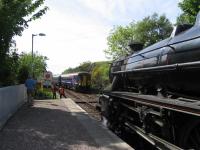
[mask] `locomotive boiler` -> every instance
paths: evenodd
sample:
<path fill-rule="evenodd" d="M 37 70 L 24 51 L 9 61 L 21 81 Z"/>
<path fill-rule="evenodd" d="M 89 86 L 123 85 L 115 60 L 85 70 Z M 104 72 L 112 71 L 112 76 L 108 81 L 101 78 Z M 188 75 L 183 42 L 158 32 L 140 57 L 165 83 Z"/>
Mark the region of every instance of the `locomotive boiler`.
<path fill-rule="evenodd" d="M 142 46 L 140 44 L 136 43 L 130 45 L 131 49 L 138 50 L 130 56 L 119 59 L 112 63 L 110 75 L 115 79 L 112 81 L 116 82 L 113 90 L 136 91 L 146 94 L 156 94 L 159 90 L 164 96 L 166 95 L 194 97 L 200 97 L 200 13 L 197 17 L 196 22 L 194 26 L 187 24 L 177 26 L 172 33 L 170 37 L 153 45 L 141 50 Z"/>
<path fill-rule="evenodd" d="M 134 143 L 136 149 L 151 149 L 146 145 L 150 144 L 155 149 L 200 149 L 200 86 L 200 12 L 197 16 L 196 23 L 193 25 L 185 24 L 175 27 L 170 37 L 144 49 L 142 44 L 138 43 L 133 43 L 129 45 L 135 52 L 131 55 L 126 57 L 122 57 L 112 63 L 110 69 L 110 78 L 112 85 L 110 89 L 103 92 L 99 99 L 99 102 L 101 106 L 102 117 L 107 121 L 107 126 L 117 134 L 126 138 L 131 134 L 129 141 L 138 141 Z"/>

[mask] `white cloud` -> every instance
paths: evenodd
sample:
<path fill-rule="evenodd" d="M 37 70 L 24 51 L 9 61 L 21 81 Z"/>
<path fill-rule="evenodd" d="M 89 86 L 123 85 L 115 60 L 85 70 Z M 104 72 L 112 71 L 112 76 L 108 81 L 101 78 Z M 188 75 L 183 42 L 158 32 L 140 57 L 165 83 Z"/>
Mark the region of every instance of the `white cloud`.
<path fill-rule="evenodd" d="M 116 3 L 115 1 L 111 0 L 94 0 L 96 1 L 92 0 L 80 0 L 81 3 L 87 7 L 98 13 L 104 17 L 112 17 L 112 12 Z"/>
<path fill-rule="evenodd" d="M 151 15 L 155 12 L 159 13 L 160 14 L 166 14 L 174 23 L 176 18 L 178 14 L 179 15 L 180 11 L 177 6 L 178 1 L 180 0 L 169 0 L 167 1 L 159 0 L 112 0 L 77 0 L 85 7 L 96 15 L 97 15 L 102 19 L 107 21 L 111 23 L 120 24 L 127 24 L 127 22 L 130 22 L 134 20 L 137 21 L 149 15 Z"/>

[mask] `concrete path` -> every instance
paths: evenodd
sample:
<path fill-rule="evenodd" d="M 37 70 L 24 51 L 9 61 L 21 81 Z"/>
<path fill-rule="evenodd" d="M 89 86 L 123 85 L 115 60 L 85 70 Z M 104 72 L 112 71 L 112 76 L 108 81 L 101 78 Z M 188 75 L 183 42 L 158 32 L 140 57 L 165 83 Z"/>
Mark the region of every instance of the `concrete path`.
<path fill-rule="evenodd" d="M 0 150 L 128 150 L 133 149 L 109 131 L 103 127 L 100 123 L 90 118 L 85 111 L 84 111 L 72 101 L 69 99 L 64 100 L 55 100 L 35 101 L 33 107 L 29 108 L 25 106 L 20 109 L 8 122 L 0 133 Z"/>

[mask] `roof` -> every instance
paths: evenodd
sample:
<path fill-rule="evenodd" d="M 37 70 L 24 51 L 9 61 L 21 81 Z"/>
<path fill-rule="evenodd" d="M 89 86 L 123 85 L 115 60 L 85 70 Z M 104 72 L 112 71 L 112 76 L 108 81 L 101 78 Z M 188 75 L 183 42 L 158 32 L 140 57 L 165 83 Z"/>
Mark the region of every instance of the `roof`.
<path fill-rule="evenodd" d="M 61 77 L 66 77 L 75 76 L 81 74 L 91 74 L 88 72 L 76 72 L 76 73 L 62 74 Z"/>

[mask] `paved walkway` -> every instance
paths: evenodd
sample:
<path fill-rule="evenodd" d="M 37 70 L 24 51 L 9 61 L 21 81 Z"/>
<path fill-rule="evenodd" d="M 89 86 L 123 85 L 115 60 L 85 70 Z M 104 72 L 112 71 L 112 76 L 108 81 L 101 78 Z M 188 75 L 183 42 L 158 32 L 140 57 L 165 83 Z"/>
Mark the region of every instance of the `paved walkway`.
<path fill-rule="evenodd" d="M 127 144 L 122 141 L 105 128 L 98 122 L 88 117 L 88 115 L 79 107 L 75 103 L 69 99 L 63 100 L 57 100 L 35 101 L 34 106 L 30 108 L 24 106 L 11 118 L 3 129 L 0 133 L 0 150 L 111 150 L 109 149 L 116 150 L 124 150 L 131 149 Z"/>

